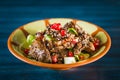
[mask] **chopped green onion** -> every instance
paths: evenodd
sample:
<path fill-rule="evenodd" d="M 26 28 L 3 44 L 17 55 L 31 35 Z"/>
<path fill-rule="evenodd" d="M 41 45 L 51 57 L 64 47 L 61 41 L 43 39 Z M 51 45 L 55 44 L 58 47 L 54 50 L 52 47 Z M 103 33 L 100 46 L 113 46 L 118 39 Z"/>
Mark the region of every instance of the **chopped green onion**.
<path fill-rule="evenodd" d="M 52 37 L 50 35 L 46 34 L 44 36 L 45 40 L 51 41 L 52 39 Z"/>
<path fill-rule="evenodd" d="M 78 35 L 77 31 L 73 28 L 68 28 L 68 32 Z"/>
<path fill-rule="evenodd" d="M 35 39 L 35 36 L 31 35 L 28 35 L 27 38 L 27 42 L 30 46 Z"/>
<path fill-rule="evenodd" d="M 74 55 L 74 56 L 77 62 L 78 61 L 81 59 L 79 59 L 79 55 Z"/>

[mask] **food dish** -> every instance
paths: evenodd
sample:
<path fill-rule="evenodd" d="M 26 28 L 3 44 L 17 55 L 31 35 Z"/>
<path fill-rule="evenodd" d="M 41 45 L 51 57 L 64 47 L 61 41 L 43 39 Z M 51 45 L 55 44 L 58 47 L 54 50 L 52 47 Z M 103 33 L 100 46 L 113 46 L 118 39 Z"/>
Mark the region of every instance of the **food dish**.
<path fill-rule="evenodd" d="M 28 58 L 33 59 L 37 61 L 48 63 L 55 64 L 69 64 L 73 63 L 87 59 L 91 57 L 99 50 L 100 44 L 100 40 L 98 38 L 94 37 L 93 37 L 87 33 L 78 25 L 71 21 L 67 23 L 63 26 L 62 27 L 60 23 L 57 23 L 49 24 L 44 31 L 38 32 L 34 35 L 29 34 L 27 37 L 27 40 L 24 42 L 28 42 L 26 44 L 30 45 L 26 48 L 24 50 L 24 45 L 20 48 L 23 49 L 24 55 L 26 55 Z"/>
<path fill-rule="evenodd" d="M 111 40 L 109 36 L 106 31 L 105 31 L 101 28 L 95 25 L 84 21 L 72 19 L 64 18 L 54 18 L 56 19 L 51 19 L 41 20 L 26 24 L 19 28 L 14 31 L 10 36 L 8 40 L 8 47 L 12 54 L 16 56 L 17 58 L 21 59 L 21 60 L 31 64 L 43 67 L 58 69 L 66 69 L 78 66 L 84 65 L 95 61 L 105 55 L 110 48 L 111 42 Z M 37 32 L 40 32 L 45 30 L 47 25 L 48 27 L 50 24 L 59 23 L 60 23 L 62 27 L 63 26 L 67 23 L 72 21 L 74 23 L 75 23 L 81 27 L 84 31 L 93 36 L 97 37 L 100 41 L 100 46 L 98 50 L 96 51 L 95 55 L 94 55 L 87 59 L 74 63 L 71 63 L 67 62 L 70 64 L 52 64 L 39 62 L 33 59 L 30 59 L 26 57 L 26 56 L 21 49 L 24 45 L 24 48 L 27 48 L 28 46 L 26 42 L 27 37 L 29 34 L 33 35 Z"/>

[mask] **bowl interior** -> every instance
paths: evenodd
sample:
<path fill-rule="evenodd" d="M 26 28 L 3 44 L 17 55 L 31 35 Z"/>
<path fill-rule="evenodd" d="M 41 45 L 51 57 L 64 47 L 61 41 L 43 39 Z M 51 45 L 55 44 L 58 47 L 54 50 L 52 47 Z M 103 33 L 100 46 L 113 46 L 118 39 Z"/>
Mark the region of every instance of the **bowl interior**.
<path fill-rule="evenodd" d="M 51 19 L 41 20 L 35 21 L 22 26 L 15 30 L 10 36 L 8 40 L 8 47 L 12 54 L 18 58 L 26 62 L 34 65 L 41 66 L 41 64 L 45 65 L 47 63 L 44 63 L 38 62 L 34 60 L 30 60 L 29 58 L 25 57 L 25 55 L 23 53 L 22 48 L 24 48 L 28 47 L 28 44 L 25 42 L 26 40 L 27 35 L 30 34 L 34 35 L 36 32 L 43 31 L 45 30 L 47 25 L 54 23 L 61 23 L 61 25 L 65 25 L 68 22 L 72 21 L 77 24 L 81 27 L 88 33 L 100 39 L 101 43 L 100 45 L 101 45 L 100 49 L 96 52 L 96 54 L 89 59 L 84 61 L 83 62 L 86 64 L 94 61 L 100 58 L 106 54 L 109 49 L 111 44 L 111 41 L 109 36 L 106 31 L 105 31 L 101 28 L 95 25 L 88 22 L 87 22 L 80 20 L 69 19 L 63 18 L 54 18 L 56 19 Z M 76 66 L 76 64 L 79 65 L 84 65 L 81 60 L 81 62 L 74 63 Z M 56 66 L 57 67 L 59 64 L 56 65 Z M 39 64 L 34 63 L 36 62 Z M 60 65 L 63 66 L 63 64 Z M 50 63 L 49 65 L 51 65 Z M 72 65 L 71 67 L 73 67 Z"/>

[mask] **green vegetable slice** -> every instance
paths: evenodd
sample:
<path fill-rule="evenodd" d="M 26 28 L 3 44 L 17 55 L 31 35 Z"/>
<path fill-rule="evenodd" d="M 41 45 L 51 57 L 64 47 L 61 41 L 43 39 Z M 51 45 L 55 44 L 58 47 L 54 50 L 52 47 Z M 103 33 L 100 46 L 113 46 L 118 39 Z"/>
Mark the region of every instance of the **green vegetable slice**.
<path fill-rule="evenodd" d="M 45 40 L 51 41 L 52 39 L 52 37 L 50 35 L 46 34 L 44 36 Z"/>
<path fill-rule="evenodd" d="M 90 57 L 90 54 L 81 52 L 82 53 L 74 55 L 76 61 L 79 61 L 87 59 Z M 84 58 L 85 59 L 80 59 L 80 56 L 83 56 Z"/>
<path fill-rule="evenodd" d="M 73 28 L 68 28 L 68 32 L 78 35 L 77 31 Z"/>
<path fill-rule="evenodd" d="M 79 55 L 74 55 L 74 56 L 77 62 L 78 61 L 81 59 L 79 59 Z"/>
<path fill-rule="evenodd" d="M 87 54 L 84 54 L 85 59 L 89 58 L 90 56 L 90 55 L 86 53 Z"/>
<path fill-rule="evenodd" d="M 28 35 L 27 38 L 27 42 L 30 46 L 35 39 L 35 36 L 31 35 Z"/>
<path fill-rule="evenodd" d="M 84 56 L 84 59 L 86 59 L 90 57 L 90 54 L 86 53 L 81 53 L 79 54 Z"/>

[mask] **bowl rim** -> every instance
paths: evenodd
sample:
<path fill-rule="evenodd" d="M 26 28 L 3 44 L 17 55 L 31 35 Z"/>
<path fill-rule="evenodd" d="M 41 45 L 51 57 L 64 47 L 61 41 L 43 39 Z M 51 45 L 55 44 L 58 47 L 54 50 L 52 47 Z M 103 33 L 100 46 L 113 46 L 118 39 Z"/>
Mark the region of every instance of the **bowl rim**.
<path fill-rule="evenodd" d="M 71 18 L 48 18 L 51 19 L 69 19 L 73 20 L 86 22 L 90 24 L 94 25 L 102 31 L 104 32 L 108 40 L 107 41 L 106 49 L 97 55 L 93 57 L 89 58 L 85 60 L 70 64 L 52 64 L 46 63 L 35 61 L 32 60 L 26 57 L 19 54 L 18 53 L 18 52 L 13 49 L 12 46 L 11 42 L 12 38 L 12 34 L 13 36 L 15 32 L 19 29 L 30 23 L 33 23 L 37 21 L 41 21 L 43 20 L 38 20 L 31 22 L 30 22 L 19 27 L 12 32 L 8 38 L 7 44 L 8 46 L 9 51 L 17 58 L 24 62 L 29 63 L 27 64 L 31 64 L 37 66 L 49 68 L 55 68 L 53 69 L 62 68 L 66 68 L 64 67 L 69 68 L 70 66 L 70 68 L 74 67 L 81 66 L 94 62 L 99 59 L 103 57 L 109 50 L 111 46 L 111 39 L 108 33 L 102 28 L 95 24 L 82 20 L 75 19 Z M 42 19 L 45 20 L 47 19 Z"/>

